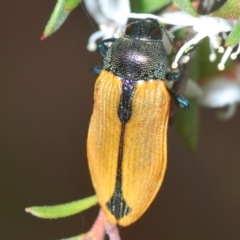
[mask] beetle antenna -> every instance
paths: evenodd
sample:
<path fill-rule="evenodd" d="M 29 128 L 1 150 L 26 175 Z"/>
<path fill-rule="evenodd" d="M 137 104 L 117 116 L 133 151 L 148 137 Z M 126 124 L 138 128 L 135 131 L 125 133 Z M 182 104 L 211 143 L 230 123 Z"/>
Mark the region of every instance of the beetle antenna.
<path fill-rule="evenodd" d="M 93 22 L 88 13 L 83 3 L 80 4 L 88 19 L 90 23 L 90 24 L 95 32 L 96 31 L 97 31 L 96 27 L 94 26 Z"/>

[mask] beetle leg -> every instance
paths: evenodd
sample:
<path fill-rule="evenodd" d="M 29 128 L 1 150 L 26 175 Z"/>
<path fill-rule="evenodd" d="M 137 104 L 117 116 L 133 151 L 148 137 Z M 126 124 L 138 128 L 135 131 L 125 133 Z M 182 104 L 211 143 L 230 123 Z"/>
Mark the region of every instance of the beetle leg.
<path fill-rule="evenodd" d="M 99 75 L 103 68 L 102 66 L 95 66 L 91 68 L 91 72 L 95 74 Z"/>
<path fill-rule="evenodd" d="M 168 89 L 169 92 L 177 102 L 179 105 L 181 107 L 185 109 L 188 109 L 190 106 L 190 104 L 187 99 L 182 96 L 182 95 L 177 93 L 174 91 L 170 89 Z"/>
<path fill-rule="evenodd" d="M 181 77 L 181 73 L 180 72 L 176 72 L 172 71 L 173 72 L 168 72 L 166 75 L 166 80 L 169 81 L 176 81 L 180 79 Z"/>
<path fill-rule="evenodd" d="M 110 38 L 108 39 L 102 40 L 98 45 L 98 50 L 101 54 L 104 58 L 105 57 L 108 49 L 109 49 L 109 45 L 108 47 L 105 43 L 111 43 L 117 40 L 114 38 Z"/>
<path fill-rule="evenodd" d="M 183 68 L 181 64 L 178 64 L 178 68 L 167 73 L 165 77 L 167 81 L 175 81 L 179 80 L 182 76 L 183 70 Z"/>

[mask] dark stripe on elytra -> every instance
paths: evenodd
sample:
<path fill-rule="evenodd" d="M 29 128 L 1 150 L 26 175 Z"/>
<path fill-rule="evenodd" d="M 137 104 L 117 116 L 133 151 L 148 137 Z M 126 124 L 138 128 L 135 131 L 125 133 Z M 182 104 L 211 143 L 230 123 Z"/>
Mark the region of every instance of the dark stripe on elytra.
<path fill-rule="evenodd" d="M 127 204 L 123 197 L 122 188 L 122 167 L 123 149 L 123 145 L 125 130 L 126 123 L 128 122 L 131 117 L 132 109 L 132 98 L 134 93 L 135 87 L 135 82 L 131 80 L 123 80 L 122 91 L 118 111 L 118 116 L 121 122 L 121 132 L 119 145 L 118 160 L 117 167 L 116 182 L 114 192 L 112 196 L 108 202 L 106 203 L 107 207 L 111 213 L 115 216 L 116 219 L 119 219 L 123 217 L 128 214 L 131 210 L 131 209 Z"/>

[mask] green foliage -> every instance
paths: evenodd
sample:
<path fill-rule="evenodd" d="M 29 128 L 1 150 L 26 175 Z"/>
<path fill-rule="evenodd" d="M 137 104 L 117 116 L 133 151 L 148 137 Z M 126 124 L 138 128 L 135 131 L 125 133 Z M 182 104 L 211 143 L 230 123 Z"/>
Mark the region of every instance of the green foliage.
<path fill-rule="evenodd" d="M 197 101 L 197 99 L 188 99 L 190 103 L 191 104 L 189 109 L 188 110 L 182 109 L 179 111 L 176 122 L 176 127 L 181 136 L 189 149 L 193 151 L 197 149 L 198 144 L 199 130 L 199 107 Z"/>
<path fill-rule="evenodd" d="M 234 67 L 234 61 L 229 58 L 225 65 L 225 70 L 220 72 L 218 68 L 218 64 L 222 57 L 222 53 L 217 53 L 217 57 L 214 62 L 210 62 L 209 59 L 210 52 L 209 49 L 209 39 L 205 38 L 201 42 L 196 49 L 196 52 L 194 56 L 189 75 L 189 79 L 194 80 L 192 81 L 198 82 L 202 79 L 208 80 L 212 78 L 230 70 Z M 198 104 L 197 99 L 188 99 L 191 105 L 188 110 L 180 109 L 177 119 L 176 123 L 176 127 L 182 137 L 187 145 L 192 151 L 197 149 L 199 130 L 199 108 Z"/>
<path fill-rule="evenodd" d="M 240 14 L 240 4 L 239 0 L 227 0 L 223 6 L 216 11 L 212 13 L 213 16 L 222 17 L 220 18 L 229 19 L 235 19 L 235 20 L 239 18 Z"/>
<path fill-rule="evenodd" d="M 64 204 L 57 205 L 53 206 L 37 206 L 26 208 L 25 210 L 35 216 L 41 218 L 50 219 L 54 219 L 66 217 L 79 213 L 97 204 L 97 198 L 94 194 L 94 196 Z"/>
<path fill-rule="evenodd" d="M 83 0 L 66 0 L 65 8 L 69 11 L 71 11 L 77 7 L 81 2 Z"/>
<path fill-rule="evenodd" d="M 228 0 L 223 6 L 216 11 L 211 14 L 212 15 L 216 17 L 220 17 L 226 19 L 237 20 L 238 18 L 238 21 L 236 25 L 231 32 L 228 37 L 225 44 L 227 46 L 232 46 L 238 44 L 240 41 L 240 1 L 238 0 Z"/>
<path fill-rule="evenodd" d="M 46 38 L 55 32 L 60 28 L 67 18 L 70 12 L 71 11 L 81 3 L 81 0 L 58 0 L 56 4 L 48 22 L 41 37 L 41 41 L 42 40 Z"/>
<path fill-rule="evenodd" d="M 190 103 L 191 104 L 189 109 L 185 110 L 186 109 L 180 109 L 176 122 L 176 127 L 186 144 L 191 150 L 196 150 L 197 148 L 198 143 L 199 127 L 199 111 L 198 106 L 197 99 L 188 99 Z M 199 62 L 199 57 L 197 53 L 196 52 L 194 59 L 192 63 L 190 72 L 189 77 L 192 81 L 198 82 L 200 73 Z"/>
<path fill-rule="evenodd" d="M 173 0 L 174 3 L 183 11 L 191 15 L 196 16 L 198 15 L 196 10 L 192 5 L 191 1 L 189 0 Z"/>
<path fill-rule="evenodd" d="M 145 13 L 152 12 L 159 9 L 168 4 L 171 3 L 171 0 L 131 0 L 130 3 L 131 7 L 131 11 L 137 13 Z"/>
<path fill-rule="evenodd" d="M 229 35 L 225 43 L 226 46 L 230 46 L 238 44 L 240 41 L 240 18 L 239 18 L 237 23 L 230 34 Z"/>
<path fill-rule="evenodd" d="M 237 24 L 235 26 L 229 35 L 226 41 L 225 45 L 228 46 L 233 46 L 239 43 L 240 41 L 240 4 L 239 0 L 228 0 L 223 6 L 216 11 L 212 13 L 213 16 L 220 17 L 226 19 L 238 20 Z"/>
<path fill-rule="evenodd" d="M 220 72 L 218 68 L 218 64 L 220 61 L 222 57 L 222 53 L 220 53 L 216 52 L 216 57 L 217 57 L 215 61 L 211 62 L 209 60 L 210 51 L 209 50 L 209 40 L 208 38 L 204 38 L 206 39 L 202 40 L 197 49 L 199 61 L 198 65 L 198 69 L 200 69 L 199 76 L 200 79 L 208 79 L 214 77 L 223 73 L 223 72 L 228 71 L 234 66 L 234 61 L 229 58 L 226 63 L 225 66 L 225 70 Z"/>

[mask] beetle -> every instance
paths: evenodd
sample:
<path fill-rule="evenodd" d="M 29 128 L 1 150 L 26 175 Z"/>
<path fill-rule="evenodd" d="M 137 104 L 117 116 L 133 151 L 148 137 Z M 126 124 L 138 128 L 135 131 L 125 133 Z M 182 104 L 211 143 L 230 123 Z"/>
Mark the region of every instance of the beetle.
<path fill-rule="evenodd" d="M 146 19 L 136 21 L 128 25 L 124 35 L 117 39 L 112 38 L 104 40 L 97 47 L 103 57 L 103 69 L 95 68 L 94 72 L 100 74 L 95 83 L 94 94 L 94 106 L 89 128 L 87 146 L 88 163 L 93 184 L 101 207 L 109 222 L 123 226 L 128 226 L 137 220 L 147 209 L 155 197 L 162 183 L 165 173 L 167 162 L 167 132 L 170 107 L 170 94 L 165 85 L 165 80 L 177 80 L 181 74 L 174 72 L 168 72 L 168 57 L 162 41 L 164 30 L 155 19 Z M 173 93 L 175 98 L 181 106 L 187 108 L 190 104 L 180 95 Z"/>

